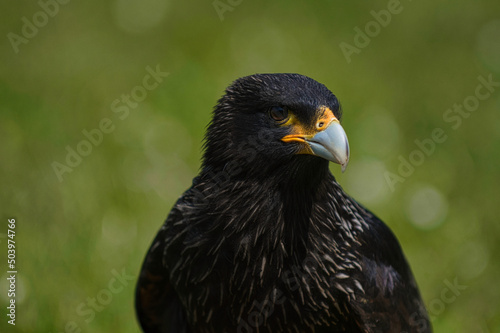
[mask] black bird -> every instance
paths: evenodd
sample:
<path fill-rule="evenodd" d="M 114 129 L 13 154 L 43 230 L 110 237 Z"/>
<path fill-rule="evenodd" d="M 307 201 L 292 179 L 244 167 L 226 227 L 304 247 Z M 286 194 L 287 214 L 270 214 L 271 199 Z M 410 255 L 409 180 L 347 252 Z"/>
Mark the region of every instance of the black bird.
<path fill-rule="evenodd" d="M 296 74 L 257 74 L 238 79 L 230 85 L 216 106 L 205 139 L 203 164 L 191 187 L 178 200 L 153 242 L 145 258 L 136 289 L 136 310 L 143 332 L 431 332 L 431 327 L 415 281 L 397 239 L 385 224 L 344 192 L 329 170 L 329 160 L 338 163 L 345 169 L 349 158 L 349 148 L 346 134 L 340 124 L 341 110 L 337 98 L 325 86 L 310 78 Z"/>

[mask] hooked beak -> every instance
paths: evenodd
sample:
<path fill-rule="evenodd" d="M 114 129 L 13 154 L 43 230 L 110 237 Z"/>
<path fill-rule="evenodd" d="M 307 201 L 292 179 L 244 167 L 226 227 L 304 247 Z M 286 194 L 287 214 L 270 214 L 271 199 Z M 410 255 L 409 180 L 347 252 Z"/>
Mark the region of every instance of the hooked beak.
<path fill-rule="evenodd" d="M 298 154 L 309 154 L 317 156 L 341 165 L 343 173 L 345 170 L 349 160 L 349 146 L 347 136 L 343 128 L 340 124 L 338 120 L 330 109 L 325 108 L 322 116 L 318 119 L 314 130 L 305 130 L 298 124 L 292 125 L 292 130 L 298 134 L 289 134 L 281 139 L 284 142 L 297 142 L 302 143 L 303 148 Z"/>
<path fill-rule="evenodd" d="M 349 159 L 349 146 L 347 137 L 345 131 L 338 121 L 333 121 L 327 129 L 318 133 L 309 139 L 305 138 L 305 141 L 309 146 L 314 155 L 321 157 L 332 162 L 340 164 L 342 168 L 342 172 L 344 172 L 347 166 Z"/>

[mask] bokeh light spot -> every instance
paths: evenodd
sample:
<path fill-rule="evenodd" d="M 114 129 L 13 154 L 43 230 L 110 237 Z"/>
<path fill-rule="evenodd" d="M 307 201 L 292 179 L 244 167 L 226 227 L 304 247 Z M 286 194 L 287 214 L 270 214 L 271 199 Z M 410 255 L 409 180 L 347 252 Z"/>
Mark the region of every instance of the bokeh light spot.
<path fill-rule="evenodd" d="M 390 193 L 385 181 L 384 174 L 386 170 L 385 164 L 376 159 L 364 159 L 348 167 L 348 172 L 346 172 L 346 178 L 345 185 L 350 195 L 365 204 L 375 204 L 380 203 L 387 199 Z"/>
<path fill-rule="evenodd" d="M 420 186 L 411 192 L 407 203 L 406 212 L 412 224 L 421 229 L 431 229 L 436 228 L 441 225 L 447 215 L 448 205 L 445 197 L 435 188 L 426 184 L 425 186 Z"/>
<path fill-rule="evenodd" d="M 480 30 L 477 36 L 477 40 L 476 49 L 478 54 L 480 58 L 487 66 L 496 71 L 500 72 L 500 20 L 494 20 L 485 24 Z"/>
<path fill-rule="evenodd" d="M 488 250 L 485 245 L 474 241 L 472 241 L 465 244 L 461 249 L 459 257 L 459 268 L 460 276 L 466 279 L 472 279 L 477 277 L 484 271 L 488 264 L 490 255 Z"/>

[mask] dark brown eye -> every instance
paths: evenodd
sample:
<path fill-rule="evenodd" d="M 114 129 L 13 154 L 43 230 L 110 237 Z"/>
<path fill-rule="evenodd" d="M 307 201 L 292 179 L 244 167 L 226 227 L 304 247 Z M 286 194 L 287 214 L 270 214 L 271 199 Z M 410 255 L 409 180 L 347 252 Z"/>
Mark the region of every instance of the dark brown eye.
<path fill-rule="evenodd" d="M 275 106 L 270 108 L 269 113 L 270 117 L 275 121 L 279 123 L 283 123 L 287 121 L 288 119 L 288 109 L 285 107 Z"/>

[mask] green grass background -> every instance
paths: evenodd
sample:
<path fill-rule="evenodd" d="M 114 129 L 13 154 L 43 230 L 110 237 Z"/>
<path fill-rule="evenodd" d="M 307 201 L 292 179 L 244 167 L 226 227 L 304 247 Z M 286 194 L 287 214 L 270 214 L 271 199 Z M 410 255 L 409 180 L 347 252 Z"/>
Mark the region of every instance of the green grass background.
<path fill-rule="evenodd" d="M 475 93 L 479 75 L 500 81 L 500 1 L 401 1 L 401 12 L 347 62 L 339 46 L 343 42 L 354 45 L 355 27 L 363 29 L 373 18 L 370 12 L 387 9 L 388 1 L 233 1 L 221 20 L 211 1 L 114 0 L 61 3 L 57 13 L 15 52 L 7 36 L 10 32 L 22 35 L 23 17 L 30 19 L 42 9 L 36 1 L 2 2 L 0 6 L 0 188 L 0 305 L 0 332 L 138 332 L 133 309 L 133 281 L 126 284 L 92 319 L 78 314 L 78 307 L 106 291 L 114 270 L 136 276 L 146 250 L 177 197 L 189 186 L 198 169 L 203 135 L 212 108 L 226 86 L 238 77 L 259 72 L 294 72 L 307 75 L 327 85 L 340 98 L 344 111 L 343 124 L 351 144 L 351 162 L 344 175 L 336 164 L 331 169 L 345 189 L 384 220 L 396 233 L 410 262 L 432 317 L 435 332 L 500 332 L 499 197 L 500 91 L 498 87 L 456 130 L 443 120 L 444 111 Z M 65 163 L 67 145 L 74 149 L 85 138 L 81 131 L 97 128 L 102 118 L 111 118 L 116 128 L 59 182 L 51 163 Z M 407 159 L 416 148 L 415 140 L 429 139 L 434 128 L 442 128 L 448 137 L 392 192 L 384 177 L 386 172 L 397 173 L 400 156 Z M 17 326 L 6 325 L 6 234 L 8 218 L 16 218 L 17 266 Z M 171 74 L 121 121 L 111 109 L 111 103 L 142 83 L 148 65 Z M 468 287 L 457 296 L 447 291 L 446 280 Z"/>

